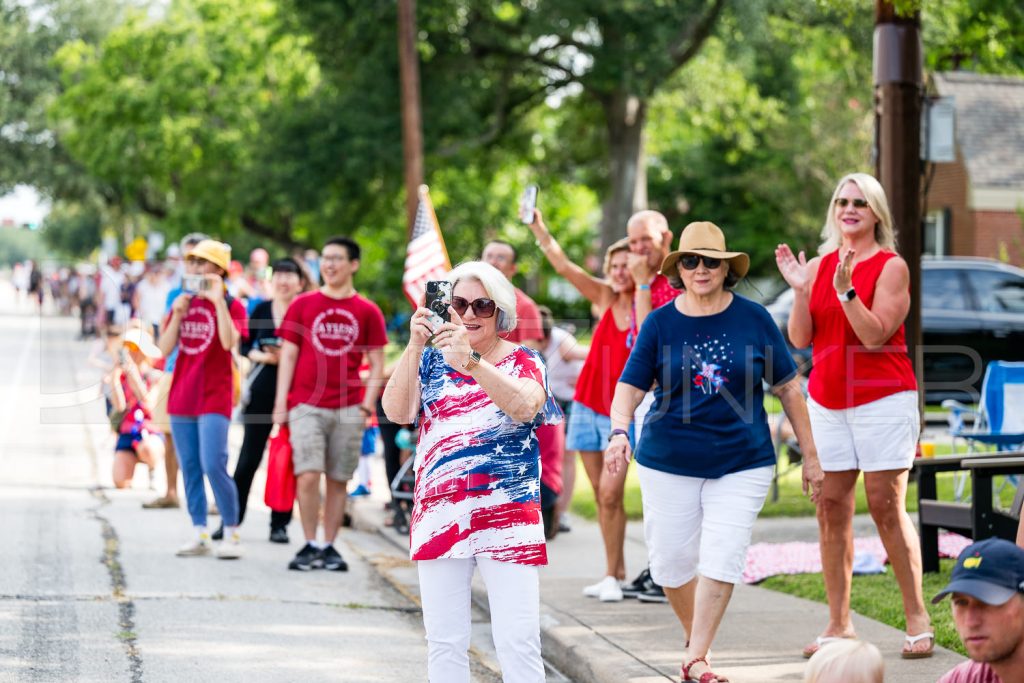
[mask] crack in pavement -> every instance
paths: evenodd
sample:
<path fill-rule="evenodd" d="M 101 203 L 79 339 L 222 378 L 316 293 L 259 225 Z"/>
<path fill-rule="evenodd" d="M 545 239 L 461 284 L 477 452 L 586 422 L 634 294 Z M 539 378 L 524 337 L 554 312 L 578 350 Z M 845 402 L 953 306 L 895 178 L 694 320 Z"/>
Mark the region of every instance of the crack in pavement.
<path fill-rule="evenodd" d="M 90 489 L 91 495 L 99 501 L 97 506 L 90 510 L 91 516 L 100 523 L 104 542 L 104 552 L 100 559 L 101 564 L 105 565 L 110 576 L 113 600 L 117 603 L 119 616 L 118 624 L 121 629 L 117 637 L 122 641 L 128 661 L 130 675 L 132 683 L 143 683 L 143 662 L 134 623 L 135 607 L 133 599 L 126 594 L 127 585 L 123 568 L 120 561 L 120 543 L 115 529 L 108 519 L 100 514 L 100 509 L 111 502 L 100 487 Z"/>

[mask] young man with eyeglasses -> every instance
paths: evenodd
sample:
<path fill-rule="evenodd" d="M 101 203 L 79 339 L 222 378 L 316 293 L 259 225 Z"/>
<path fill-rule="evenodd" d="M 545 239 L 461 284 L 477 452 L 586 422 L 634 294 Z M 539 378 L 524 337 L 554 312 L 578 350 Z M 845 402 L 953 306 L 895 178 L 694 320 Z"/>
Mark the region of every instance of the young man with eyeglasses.
<path fill-rule="evenodd" d="M 346 572 L 347 564 L 333 545 L 344 517 L 348 483 L 359 462 L 363 432 L 374 412 L 377 398 L 383 388 L 384 348 L 387 342 L 383 313 L 376 304 L 357 293 L 352 280 L 360 265 L 360 246 L 348 237 L 333 237 L 324 244 L 320 259 L 322 285 L 319 290 L 299 295 L 289 306 L 278 332 L 283 341 L 279 358 L 277 390 L 273 418 L 275 425 L 289 425 L 300 515 L 306 543 L 289 564 L 289 569 L 305 571 L 315 568 Z M 322 542 L 317 542 L 321 473 L 326 479 Z M 364 385 L 358 373 L 365 354 L 371 370 Z"/>

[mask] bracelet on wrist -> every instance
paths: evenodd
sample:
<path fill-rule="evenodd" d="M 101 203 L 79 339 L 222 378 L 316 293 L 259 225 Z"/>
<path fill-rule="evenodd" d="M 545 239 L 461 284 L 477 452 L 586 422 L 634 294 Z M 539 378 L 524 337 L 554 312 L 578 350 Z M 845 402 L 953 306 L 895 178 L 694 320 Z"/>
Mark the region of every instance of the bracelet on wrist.
<path fill-rule="evenodd" d="M 650 291 L 651 289 L 651 285 L 649 284 L 641 284 L 637 286 L 637 290 L 640 291 Z"/>

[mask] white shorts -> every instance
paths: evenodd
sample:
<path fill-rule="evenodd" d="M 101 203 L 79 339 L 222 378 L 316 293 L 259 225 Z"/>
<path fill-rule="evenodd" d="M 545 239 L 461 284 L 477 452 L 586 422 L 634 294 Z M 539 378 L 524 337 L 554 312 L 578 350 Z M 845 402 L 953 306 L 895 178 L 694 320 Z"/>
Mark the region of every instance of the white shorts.
<path fill-rule="evenodd" d="M 807 402 L 813 437 L 823 471 L 837 471 L 860 470 L 866 472 L 909 469 L 912 465 L 920 432 L 920 421 L 917 391 L 904 391 L 861 405 L 846 409 L 831 410 L 823 407 L 809 397 Z"/>
<path fill-rule="evenodd" d="M 705 479 L 672 474 L 638 465 L 637 470 L 641 486 L 645 540 L 648 550 L 651 574 L 654 581 L 663 587 L 677 588 L 691 581 L 697 574 L 726 583 L 740 583 L 746 564 L 746 555 L 754 523 L 765 501 L 773 477 L 774 465 L 732 473 L 717 479 Z"/>

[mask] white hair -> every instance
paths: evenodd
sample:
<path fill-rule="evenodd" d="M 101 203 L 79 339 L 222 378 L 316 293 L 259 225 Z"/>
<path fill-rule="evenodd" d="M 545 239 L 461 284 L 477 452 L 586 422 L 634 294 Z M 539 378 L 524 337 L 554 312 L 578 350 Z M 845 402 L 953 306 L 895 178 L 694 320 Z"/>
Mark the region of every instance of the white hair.
<path fill-rule="evenodd" d="M 853 639 L 842 639 L 823 644 L 811 658 L 804 672 L 804 683 L 882 683 L 884 678 L 884 662 L 878 649 L 870 643 Z"/>
<path fill-rule="evenodd" d="M 453 288 L 461 280 L 476 280 L 482 285 L 488 295 L 496 304 L 498 312 L 497 331 L 506 332 L 513 330 L 517 325 L 515 288 L 509 281 L 498 269 L 482 261 L 470 261 L 460 264 L 447 274 L 445 279 L 453 284 Z"/>

